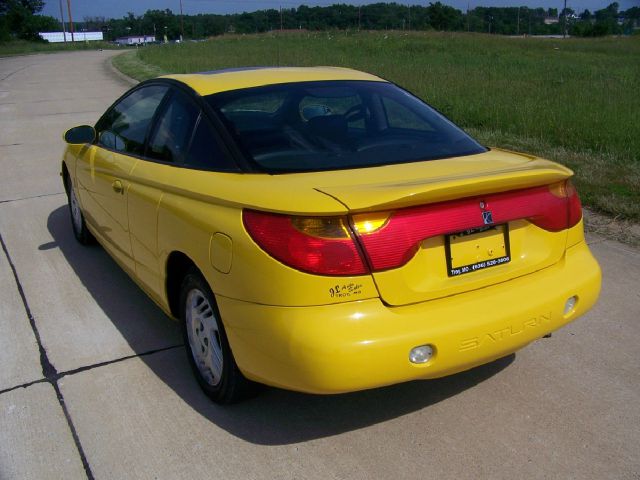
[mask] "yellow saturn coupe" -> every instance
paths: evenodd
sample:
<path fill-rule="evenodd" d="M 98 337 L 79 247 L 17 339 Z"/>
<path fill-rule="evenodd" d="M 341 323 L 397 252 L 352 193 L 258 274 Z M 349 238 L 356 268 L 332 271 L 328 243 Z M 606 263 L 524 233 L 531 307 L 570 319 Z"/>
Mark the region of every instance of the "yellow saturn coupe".
<path fill-rule="evenodd" d="M 592 307 L 600 292 L 601 272 L 584 240 L 580 200 L 565 167 L 538 157 L 482 146 L 438 112 L 402 88 L 373 75 L 349 69 L 323 68 L 250 68 L 168 76 L 140 83 L 115 102 L 94 126 L 75 126 L 64 134 L 68 146 L 61 165 L 74 235 L 83 245 L 96 239 L 135 281 L 168 314 L 182 322 L 189 360 L 200 386 L 216 402 L 229 403 L 250 395 L 259 383 L 305 392 L 328 394 L 360 390 L 412 380 L 442 377 L 503 357 L 569 323 Z"/>

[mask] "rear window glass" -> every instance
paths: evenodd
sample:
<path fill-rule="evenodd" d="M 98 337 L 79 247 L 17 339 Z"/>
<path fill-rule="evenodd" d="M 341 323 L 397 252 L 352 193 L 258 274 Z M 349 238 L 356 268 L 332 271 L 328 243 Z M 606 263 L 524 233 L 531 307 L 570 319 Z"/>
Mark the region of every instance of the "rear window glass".
<path fill-rule="evenodd" d="M 384 82 L 358 81 L 326 81 L 283 84 L 224 92 L 206 97 L 207 101 L 219 114 L 242 151 L 253 161 L 259 170 L 271 172 L 317 171 L 372 166 L 420 161 L 476 154 L 487 150 L 443 116 L 416 97 L 394 85 Z"/>

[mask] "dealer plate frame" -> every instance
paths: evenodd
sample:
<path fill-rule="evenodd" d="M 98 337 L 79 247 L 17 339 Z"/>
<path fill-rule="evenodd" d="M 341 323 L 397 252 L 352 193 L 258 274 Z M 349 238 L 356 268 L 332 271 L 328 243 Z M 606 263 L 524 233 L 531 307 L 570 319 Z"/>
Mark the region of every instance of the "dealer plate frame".
<path fill-rule="evenodd" d="M 470 229 L 445 235 L 445 252 L 448 277 L 455 277 L 466 274 L 483 270 L 511 262 L 510 242 L 509 227 L 507 222 L 506 224 L 493 225 Z M 505 255 L 501 257 L 493 258 L 471 264 L 455 267 L 452 266 L 451 243 L 451 236 L 472 236 L 492 229 L 496 230 L 501 227 L 504 238 Z"/>

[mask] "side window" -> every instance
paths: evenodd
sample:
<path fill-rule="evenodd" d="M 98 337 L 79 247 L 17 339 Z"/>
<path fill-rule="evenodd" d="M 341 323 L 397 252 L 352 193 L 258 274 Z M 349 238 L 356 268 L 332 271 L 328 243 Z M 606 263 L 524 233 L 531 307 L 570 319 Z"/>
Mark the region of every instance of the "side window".
<path fill-rule="evenodd" d="M 223 171 L 237 171 L 237 167 L 233 161 L 226 155 L 220 146 L 212 127 L 206 119 L 201 116 L 196 129 L 185 163 L 189 166 L 196 168 L 209 169 Z"/>
<path fill-rule="evenodd" d="M 386 114 L 388 124 L 390 128 L 410 129 L 428 132 L 436 131 L 426 121 L 410 110 L 401 104 L 390 98 L 386 97 L 382 97 L 382 101 Z"/>
<path fill-rule="evenodd" d="M 146 135 L 155 112 L 168 89 L 164 86 L 149 86 L 136 90 L 113 107 L 100 121 L 96 126 L 99 144 L 111 149 L 143 156 Z"/>
<path fill-rule="evenodd" d="M 168 162 L 183 163 L 199 113 L 199 108 L 189 100 L 187 96 L 181 92 L 176 90 L 172 94 L 166 107 L 158 120 L 155 130 L 150 139 L 146 155 L 151 158 Z"/>

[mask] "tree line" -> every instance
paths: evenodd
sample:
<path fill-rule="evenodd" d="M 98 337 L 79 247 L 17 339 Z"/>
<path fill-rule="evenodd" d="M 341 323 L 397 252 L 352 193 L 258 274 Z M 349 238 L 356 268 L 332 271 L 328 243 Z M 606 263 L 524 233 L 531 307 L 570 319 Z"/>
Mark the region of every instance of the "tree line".
<path fill-rule="evenodd" d="M 565 32 L 577 36 L 596 36 L 633 33 L 640 24 L 640 6 L 619 12 L 619 5 L 616 1 L 603 9 L 592 12 L 586 10 L 578 14 L 572 9 L 563 10 L 522 7 L 476 7 L 466 13 L 437 1 L 426 6 L 391 3 L 378 3 L 359 6 L 342 4 L 311 7 L 305 5 L 280 10 L 272 9 L 222 15 L 214 14 L 178 15 L 169 10 L 149 10 L 139 17 L 130 12 L 122 18 L 86 17 L 75 25 L 77 31 L 103 31 L 106 40 L 132 35 L 156 35 L 157 40 L 174 40 L 179 38 L 198 39 L 229 33 L 247 34 L 283 30 L 425 30 L 482 32 L 505 35 L 557 35 Z M 44 0 L 0 0 L 0 40 L 14 37 L 37 40 L 37 32 L 60 30 L 60 20 L 36 14 L 43 8 Z"/>

